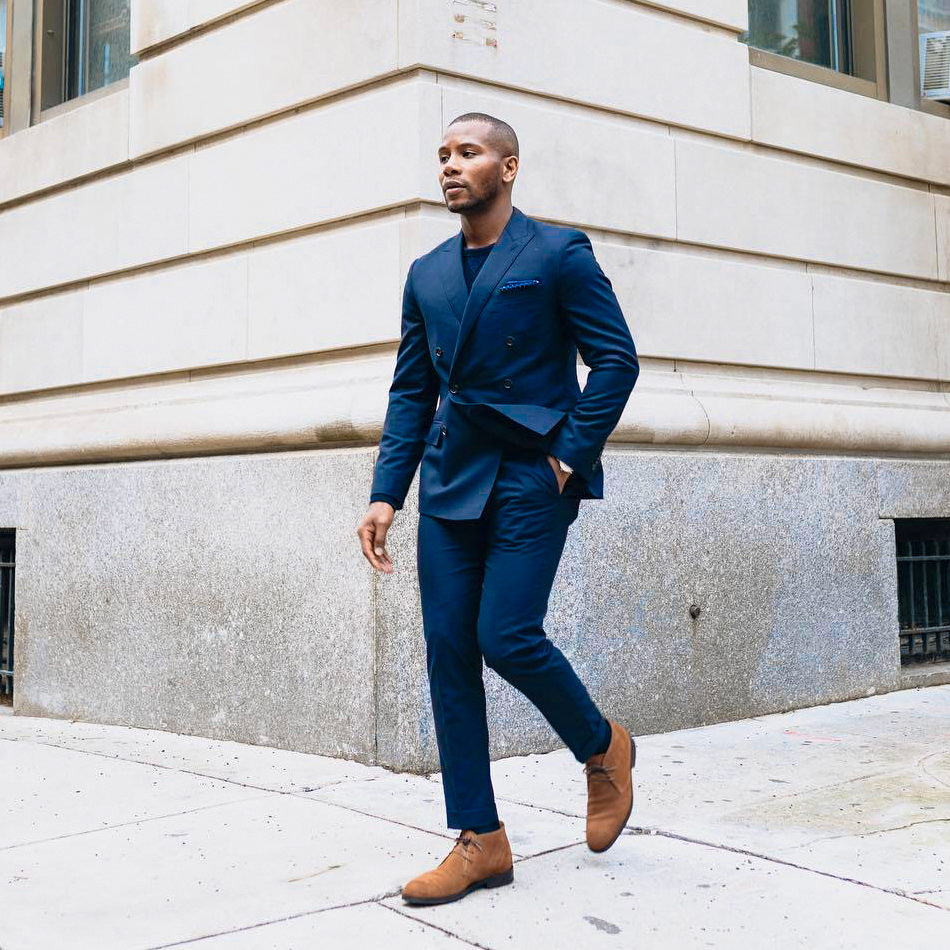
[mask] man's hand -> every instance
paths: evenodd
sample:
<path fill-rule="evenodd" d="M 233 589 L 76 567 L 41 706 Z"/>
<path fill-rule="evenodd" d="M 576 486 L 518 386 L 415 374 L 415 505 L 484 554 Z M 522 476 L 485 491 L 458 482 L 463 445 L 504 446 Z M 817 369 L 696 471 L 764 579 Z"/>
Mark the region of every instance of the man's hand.
<path fill-rule="evenodd" d="M 391 573 L 393 569 L 392 562 L 385 548 L 386 535 L 395 515 L 395 509 L 386 501 L 376 501 L 371 503 L 369 509 L 358 525 L 357 533 L 361 543 L 363 554 L 375 569 L 384 573 Z"/>
<path fill-rule="evenodd" d="M 552 467 L 558 480 L 559 486 L 559 492 L 563 493 L 564 486 L 569 478 L 571 474 L 562 471 L 556 457 L 548 453 L 547 458 L 549 463 Z"/>

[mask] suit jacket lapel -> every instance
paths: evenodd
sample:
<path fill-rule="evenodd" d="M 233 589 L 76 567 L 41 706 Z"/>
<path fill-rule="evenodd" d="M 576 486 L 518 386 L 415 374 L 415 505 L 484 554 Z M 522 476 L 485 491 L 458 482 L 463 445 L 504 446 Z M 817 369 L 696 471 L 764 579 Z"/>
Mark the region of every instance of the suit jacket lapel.
<path fill-rule="evenodd" d="M 447 295 L 453 308 L 460 317 L 460 326 L 449 370 L 450 380 L 461 349 L 494 289 L 520 253 L 533 237 L 528 218 L 514 206 L 509 220 L 478 273 L 467 296 L 461 259 L 463 239 L 461 231 L 445 250 L 451 258 L 443 268 L 443 278 Z M 459 308 L 460 298 L 465 300 L 463 306 Z"/>
<path fill-rule="evenodd" d="M 444 250 L 446 257 L 440 268 L 445 294 L 457 320 L 461 322 L 468 295 L 468 289 L 465 282 L 462 258 L 463 235 L 460 230 L 457 235 L 452 239 Z"/>

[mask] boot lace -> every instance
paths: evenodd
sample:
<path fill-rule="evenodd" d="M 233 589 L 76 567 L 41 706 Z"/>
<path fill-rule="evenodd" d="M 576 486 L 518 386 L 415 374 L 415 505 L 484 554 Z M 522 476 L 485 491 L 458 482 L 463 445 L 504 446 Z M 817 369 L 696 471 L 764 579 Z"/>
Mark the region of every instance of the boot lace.
<path fill-rule="evenodd" d="M 452 850 L 454 851 L 458 850 L 461 844 L 461 854 L 466 861 L 472 861 L 472 856 L 469 852 L 469 846 L 473 845 L 480 850 L 484 850 L 482 846 L 472 834 L 467 834 L 465 830 L 462 830 L 455 840 L 455 844 Z"/>
<path fill-rule="evenodd" d="M 620 791 L 610 773 L 616 769 L 616 766 L 607 766 L 591 761 L 585 763 L 584 770 L 585 776 L 589 779 L 593 779 L 599 781 L 608 781 L 618 792 Z"/>

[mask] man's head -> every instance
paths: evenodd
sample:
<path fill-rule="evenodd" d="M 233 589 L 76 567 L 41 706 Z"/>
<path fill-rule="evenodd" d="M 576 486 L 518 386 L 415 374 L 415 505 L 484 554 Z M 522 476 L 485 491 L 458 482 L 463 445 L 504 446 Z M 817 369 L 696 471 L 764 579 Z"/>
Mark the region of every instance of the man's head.
<path fill-rule="evenodd" d="M 519 158 L 518 140 L 514 130 L 505 122 L 489 114 L 473 112 L 460 115 L 447 126 L 438 153 L 440 168 L 439 180 L 449 211 L 471 214 L 487 209 L 500 200 L 510 201 L 510 192 L 517 173 Z"/>

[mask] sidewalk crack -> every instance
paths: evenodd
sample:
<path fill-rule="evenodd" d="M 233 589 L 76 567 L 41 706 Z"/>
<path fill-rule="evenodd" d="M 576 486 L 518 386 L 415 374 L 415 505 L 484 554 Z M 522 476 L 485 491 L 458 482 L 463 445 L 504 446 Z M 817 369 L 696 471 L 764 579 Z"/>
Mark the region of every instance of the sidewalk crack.
<path fill-rule="evenodd" d="M 709 841 L 659 829 L 634 826 L 627 829 L 623 834 L 636 835 L 660 836 L 684 842 L 733 853 L 793 868 L 842 882 L 858 885 L 878 892 L 890 894 L 946 912 L 950 911 L 947 907 L 922 898 L 902 889 L 881 886 L 857 879 L 806 866 L 792 861 L 743 848 Z"/>
<path fill-rule="evenodd" d="M 469 946 L 479 948 L 479 950 L 493 950 L 487 945 L 474 942 L 434 923 L 430 920 L 415 916 L 400 908 L 394 907 L 391 905 L 382 903 L 379 905 L 389 910 L 414 922 L 419 923 L 432 928 L 461 942 Z"/>
<path fill-rule="evenodd" d="M 258 922 L 250 925 L 215 932 L 146 948 L 143 950 L 168 950 L 168 948 L 178 947 L 217 937 L 249 931 L 274 924 L 347 908 L 378 903 L 383 900 L 400 894 L 399 888 L 373 897 L 316 909 Z"/>
<path fill-rule="evenodd" d="M 173 812 L 92 828 L 19 843 L 0 847 L 0 852 L 38 845 L 91 834 L 98 834 L 120 828 L 146 824 L 155 821 L 160 821 L 191 814 L 212 809 L 225 807 L 270 796 L 277 793 L 267 792 L 267 793 L 224 802 L 220 802 L 181 811 Z"/>
<path fill-rule="evenodd" d="M 950 822 L 950 817 L 943 817 L 913 821 L 903 825 L 878 829 L 873 831 L 848 833 L 817 838 L 813 840 L 787 849 L 791 851 L 809 847 L 823 842 L 850 838 L 857 838 L 882 834 L 903 830 L 919 825 L 940 822 Z"/>

